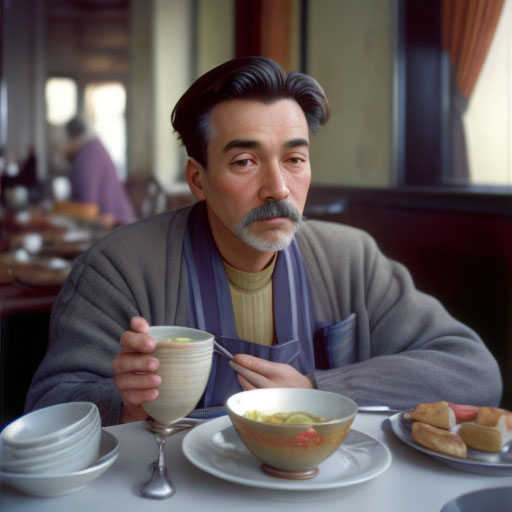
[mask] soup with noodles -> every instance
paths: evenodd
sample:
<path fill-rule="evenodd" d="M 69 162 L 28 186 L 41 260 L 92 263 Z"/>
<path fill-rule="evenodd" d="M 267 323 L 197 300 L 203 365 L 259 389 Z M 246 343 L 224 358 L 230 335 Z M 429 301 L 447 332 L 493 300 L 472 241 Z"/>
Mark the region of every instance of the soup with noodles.
<path fill-rule="evenodd" d="M 305 424 L 307 425 L 312 424 L 323 423 L 330 420 L 325 417 L 302 411 L 290 412 L 280 412 L 269 415 L 257 410 L 252 410 L 244 413 L 244 417 L 255 421 L 274 424 L 295 424 L 300 425 Z"/>

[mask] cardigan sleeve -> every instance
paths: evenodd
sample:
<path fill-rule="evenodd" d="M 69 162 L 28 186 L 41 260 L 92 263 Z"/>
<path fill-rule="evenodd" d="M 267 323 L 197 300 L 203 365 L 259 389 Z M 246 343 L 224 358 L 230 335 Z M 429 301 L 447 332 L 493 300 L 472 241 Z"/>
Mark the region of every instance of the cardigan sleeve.
<path fill-rule="evenodd" d="M 399 409 L 409 408 L 420 402 L 443 400 L 459 403 L 481 405 L 497 405 L 501 399 L 502 387 L 500 371 L 495 359 L 475 332 L 452 317 L 438 300 L 416 289 L 410 274 L 404 266 L 385 257 L 368 234 L 350 229 L 345 242 L 329 248 L 329 269 L 323 272 L 332 279 L 331 298 L 334 293 L 339 317 L 332 320 L 342 319 L 349 311 L 356 314 L 356 338 L 358 358 L 355 363 L 328 370 L 317 371 L 313 377 L 318 388 L 348 395 L 359 403 L 386 404 Z"/>
<path fill-rule="evenodd" d="M 181 238 L 188 213 L 185 209 L 182 214 L 164 214 L 117 229 L 79 257 L 59 294 L 51 314 L 48 350 L 31 382 L 25 406 L 26 411 L 68 401 L 92 401 L 99 407 L 103 426 L 119 423 L 121 400 L 114 383 L 112 361 L 120 349 L 119 339 L 122 333 L 130 328 L 130 321 L 133 316 L 143 316 L 151 325 L 188 325 L 186 277 L 181 257 Z"/>
<path fill-rule="evenodd" d="M 111 276 L 80 260 L 74 267 L 60 294 L 51 316 L 49 345 L 46 354 L 33 379 L 27 396 L 26 411 L 68 401 L 92 401 L 99 407 L 103 425 L 118 424 L 121 405 L 120 399 L 114 384 L 111 364 L 113 357 L 119 352 L 119 341 L 121 333 L 129 328 L 130 318 L 138 314 L 134 299 L 120 285 L 119 276 Z"/>

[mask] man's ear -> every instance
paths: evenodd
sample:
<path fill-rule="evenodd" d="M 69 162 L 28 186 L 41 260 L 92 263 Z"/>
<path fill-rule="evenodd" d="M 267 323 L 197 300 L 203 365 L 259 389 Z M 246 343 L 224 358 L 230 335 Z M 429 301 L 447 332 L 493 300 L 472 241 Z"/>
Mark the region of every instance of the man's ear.
<path fill-rule="evenodd" d="M 189 157 L 187 162 L 186 169 L 186 178 L 190 189 L 195 198 L 199 201 L 205 199 L 205 196 L 201 179 L 201 173 L 205 172 L 203 167 L 198 161 L 191 157 Z"/>

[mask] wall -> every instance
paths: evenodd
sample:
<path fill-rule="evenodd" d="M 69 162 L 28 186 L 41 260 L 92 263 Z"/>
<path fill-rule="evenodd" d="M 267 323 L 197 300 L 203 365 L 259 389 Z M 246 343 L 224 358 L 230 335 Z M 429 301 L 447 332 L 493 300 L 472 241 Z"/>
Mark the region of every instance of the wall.
<path fill-rule="evenodd" d="M 152 25 L 152 2 L 145 0 L 132 0 L 130 10 L 130 64 L 129 87 L 127 99 L 127 155 L 128 167 L 132 174 L 138 174 L 149 175 L 153 169 L 152 138 L 152 111 L 151 107 L 152 85 L 151 75 Z"/>
<path fill-rule="evenodd" d="M 313 181 L 337 184 L 387 187 L 391 184 L 392 142 L 393 121 L 392 114 L 393 43 L 392 38 L 394 0 L 314 0 L 309 2 L 308 61 L 308 72 L 324 87 L 332 108 L 332 118 L 313 138 L 312 153 Z"/>
<path fill-rule="evenodd" d="M 234 0 L 199 0 L 198 2 L 197 61 L 197 68 L 196 73 L 197 77 L 203 74 L 214 67 L 234 57 Z"/>
<path fill-rule="evenodd" d="M 183 92 L 189 85 L 191 78 L 191 55 L 192 41 L 190 36 L 192 25 L 192 2 L 185 0 L 153 0 L 152 24 L 153 28 L 152 67 L 152 75 L 153 89 L 152 93 L 153 137 L 152 145 L 153 155 L 153 174 L 164 188 L 170 190 L 172 182 L 180 178 L 180 174 L 184 171 L 185 153 L 173 132 L 170 120 L 172 109 Z"/>

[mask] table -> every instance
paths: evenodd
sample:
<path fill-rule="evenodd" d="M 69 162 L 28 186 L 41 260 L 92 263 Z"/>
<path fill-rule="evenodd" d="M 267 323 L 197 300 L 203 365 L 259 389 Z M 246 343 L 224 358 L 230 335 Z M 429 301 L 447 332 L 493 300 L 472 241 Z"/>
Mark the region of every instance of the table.
<path fill-rule="evenodd" d="M 232 510 L 255 511 L 269 510 L 290 511 L 311 511 L 321 507 L 322 512 L 336 511 L 379 512 L 399 512 L 403 511 L 428 512 L 439 511 L 445 503 L 461 494 L 482 488 L 512 486 L 512 477 L 483 476 L 452 469 L 402 443 L 385 425 L 386 416 L 381 414 L 359 413 L 356 418 L 353 427 L 385 443 L 392 452 L 393 460 L 387 471 L 371 481 L 348 488 L 319 492 L 290 492 L 255 488 L 233 484 L 205 473 L 193 466 L 183 455 L 181 447 L 185 433 L 176 434 L 169 439 L 166 448 L 166 460 L 172 480 L 178 490 L 173 497 L 158 502 L 138 497 L 137 491 L 150 475 L 148 465 L 155 459 L 157 452 L 155 440 L 147 430 L 144 421 L 106 428 L 120 440 L 120 454 L 113 466 L 98 479 L 77 493 L 56 498 L 35 498 L 22 495 L 5 487 L 1 488 L 0 507 L 3 511 L 30 512 L 111 512 L 116 510 L 149 512 L 156 511 L 190 512 L 200 510 L 228 512 Z"/>

